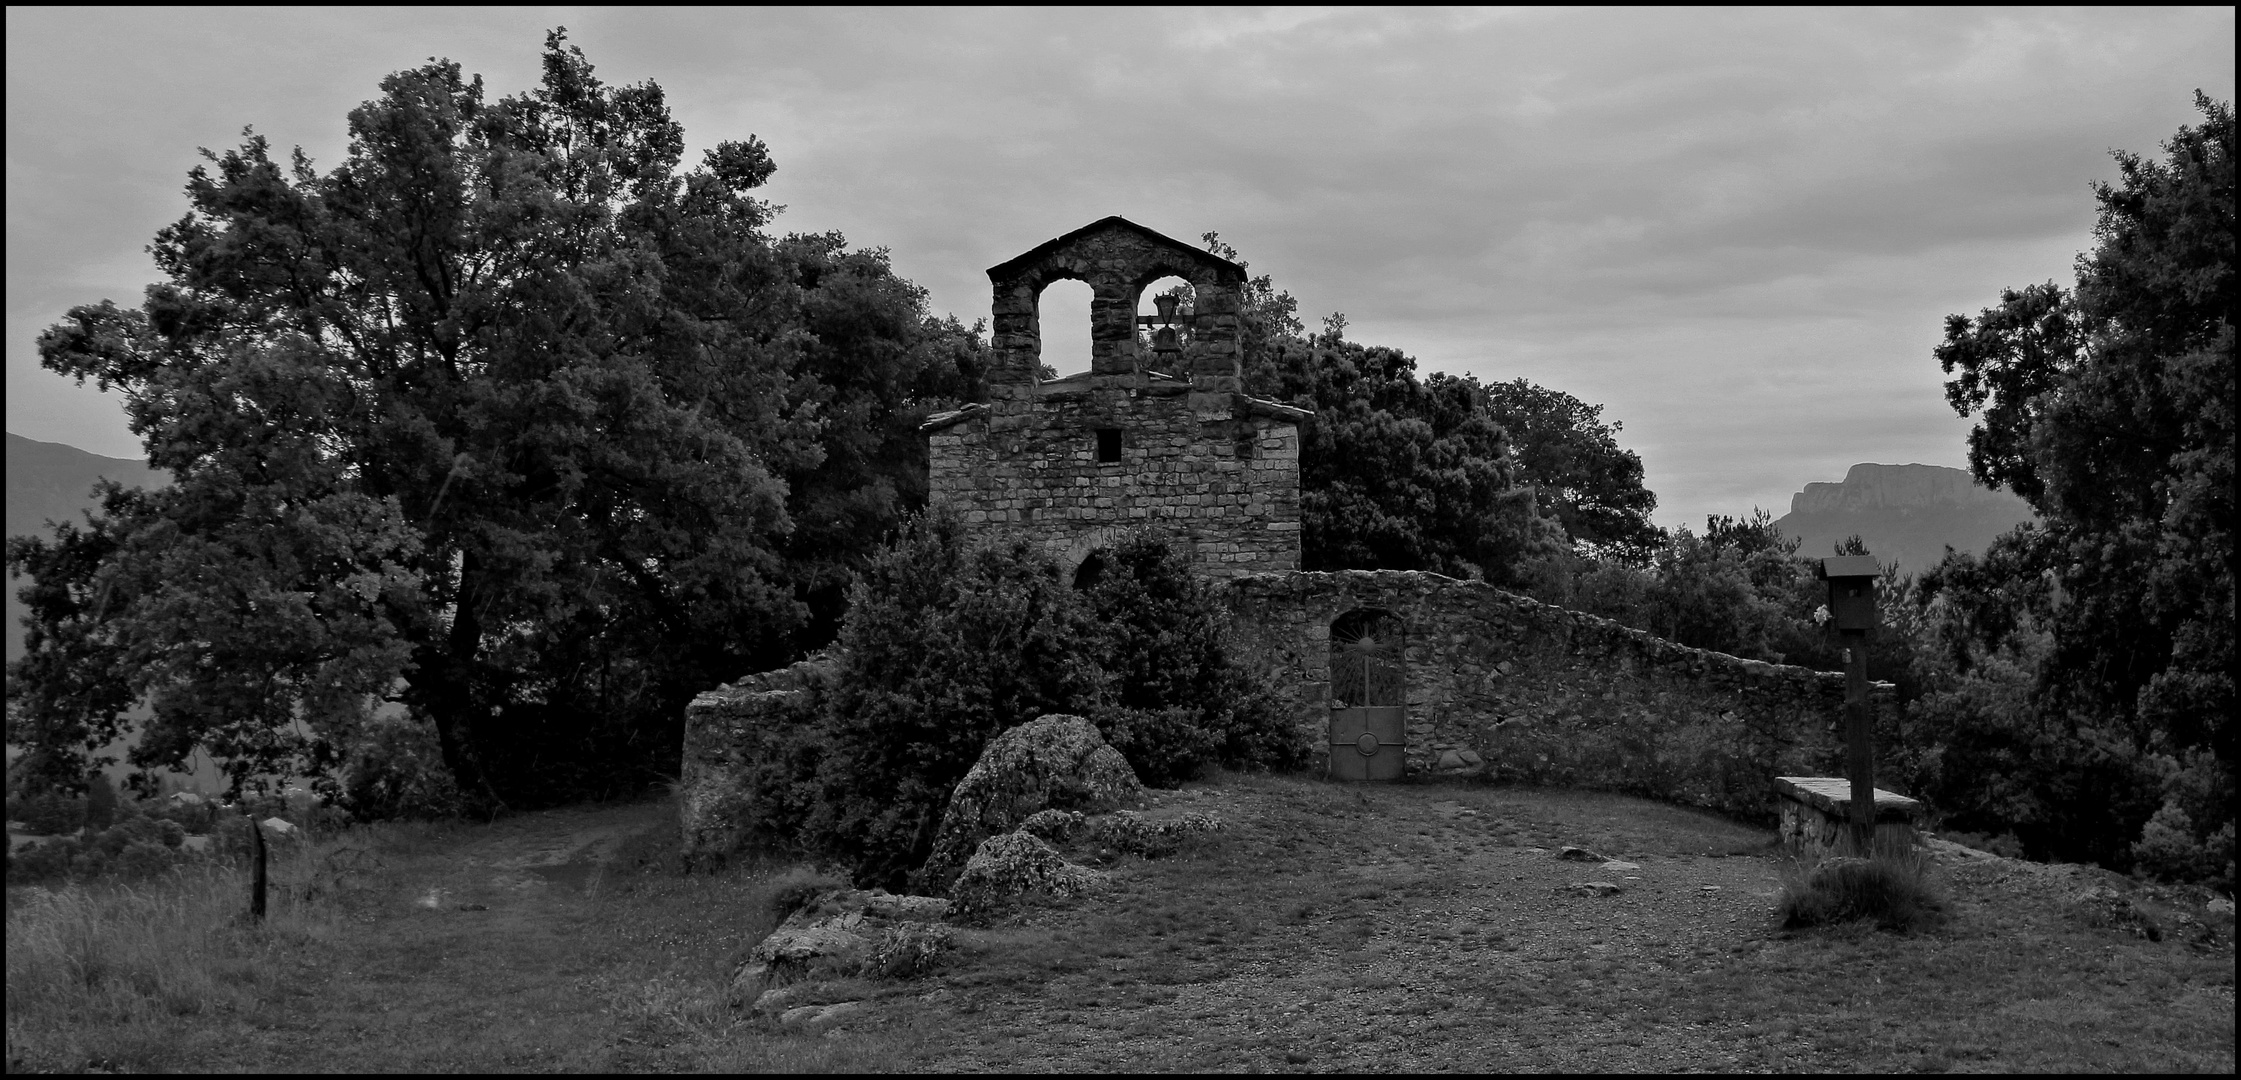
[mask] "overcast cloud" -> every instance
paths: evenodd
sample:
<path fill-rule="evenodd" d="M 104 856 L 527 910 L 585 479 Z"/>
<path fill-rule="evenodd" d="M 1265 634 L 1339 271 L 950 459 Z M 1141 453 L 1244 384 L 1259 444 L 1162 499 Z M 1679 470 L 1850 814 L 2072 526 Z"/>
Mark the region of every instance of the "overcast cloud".
<path fill-rule="evenodd" d="M 2234 82 L 2234 9 L 1344 11 L 814 10 L 78 10 L 8 9 L 7 430 L 114 456 L 141 455 L 113 399 L 38 369 L 33 339 L 73 303 L 134 300 L 155 274 L 143 247 L 184 205 L 179 191 L 198 146 L 231 146 L 244 124 L 331 167 L 343 152 L 345 115 L 389 72 L 447 56 L 504 95 L 533 86 L 544 29 L 563 24 L 607 81 L 661 83 L 692 150 L 755 133 L 773 149 L 781 230 L 844 232 L 855 245 L 890 247 L 898 270 L 930 290 L 933 308 L 970 321 L 988 314 L 986 268 L 1057 234 L 1114 212 L 1187 240 L 1213 229 L 1300 301 L 1309 322 L 1343 310 L 1352 339 L 1404 348 L 1429 369 L 1534 381 L 1603 405 L 1644 460 L 1666 526 L 1761 506 L 1780 514 L 1804 482 L 1839 479 L 1854 462 L 1964 464 L 1967 424 L 1945 406 L 1931 351 L 1947 312 L 1975 313 L 2004 287 L 2070 277 L 2071 259 L 2092 242 L 2091 181 L 2114 179 L 2110 148 L 2150 154 L 2194 114 L 2195 87 L 2229 100 Z"/>

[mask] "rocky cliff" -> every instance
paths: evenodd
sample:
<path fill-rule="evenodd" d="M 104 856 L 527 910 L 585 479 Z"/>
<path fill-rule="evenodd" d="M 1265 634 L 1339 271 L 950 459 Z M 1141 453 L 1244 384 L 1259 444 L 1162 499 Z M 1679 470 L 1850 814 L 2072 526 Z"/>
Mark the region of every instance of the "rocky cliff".
<path fill-rule="evenodd" d="M 1962 469 L 1919 464 L 1885 465 L 1863 463 L 1851 467 L 1842 483 L 1810 482 L 1794 496 L 1790 513 L 1775 521 L 1776 528 L 1801 541 L 1799 554 L 1818 557 L 1832 554 L 1835 544 L 1852 535 L 1860 535 L 1872 553 L 1911 572 L 1937 564 L 1946 545 L 1967 553 L 1981 553 L 1993 538 L 2034 517 L 2027 503 L 2011 493 L 1981 487 Z"/>

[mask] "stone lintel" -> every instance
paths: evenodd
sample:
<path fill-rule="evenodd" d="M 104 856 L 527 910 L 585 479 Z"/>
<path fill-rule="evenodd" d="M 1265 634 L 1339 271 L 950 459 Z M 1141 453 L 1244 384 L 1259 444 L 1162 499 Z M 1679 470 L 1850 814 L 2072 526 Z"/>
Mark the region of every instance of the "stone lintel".
<path fill-rule="evenodd" d="M 1774 786 L 1779 796 L 1810 806 L 1825 814 L 1841 817 L 1848 817 L 1851 800 L 1851 781 L 1846 778 L 1824 777 L 1784 777 L 1775 777 Z M 1921 801 L 1878 788 L 1874 790 L 1875 816 L 1877 821 L 1914 820 L 1920 817 L 1922 809 Z"/>

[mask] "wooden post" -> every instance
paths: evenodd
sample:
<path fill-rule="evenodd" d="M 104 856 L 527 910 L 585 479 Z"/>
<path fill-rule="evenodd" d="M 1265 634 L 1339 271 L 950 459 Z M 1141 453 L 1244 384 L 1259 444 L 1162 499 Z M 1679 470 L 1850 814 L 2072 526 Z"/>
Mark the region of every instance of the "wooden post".
<path fill-rule="evenodd" d="M 252 833 L 253 863 L 252 893 L 250 910 L 253 921 L 261 921 L 266 914 L 267 902 L 267 849 L 261 826 L 250 812 L 248 818 Z"/>
<path fill-rule="evenodd" d="M 1868 630 L 1845 630 L 1841 632 L 1846 648 L 1846 721 L 1848 749 L 1848 773 L 1850 781 L 1850 831 L 1856 854 L 1864 858 L 1872 854 L 1876 811 L 1874 799 L 1874 758 L 1872 738 L 1872 716 L 1867 696 L 1868 684 L 1866 667 Z"/>

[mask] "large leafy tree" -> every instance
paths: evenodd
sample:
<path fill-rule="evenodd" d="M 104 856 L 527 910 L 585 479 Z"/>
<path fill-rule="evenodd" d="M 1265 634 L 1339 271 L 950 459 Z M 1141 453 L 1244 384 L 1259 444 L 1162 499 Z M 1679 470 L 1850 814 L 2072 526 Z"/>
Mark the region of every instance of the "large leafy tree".
<path fill-rule="evenodd" d="M 1623 424 L 1601 420 L 1603 408 L 1521 378 L 1486 386 L 1486 395 L 1494 420 L 1508 433 L 1519 473 L 1534 488 L 1541 510 L 1554 515 L 1572 541 L 1592 550 L 1639 556 L 1657 547 L 1663 537 L 1649 517 L 1656 506 L 1656 496 L 1643 486 L 1644 472 L 1640 456 L 1617 443 Z"/>
<path fill-rule="evenodd" d="M 1418 380 L 1413 359 L 1400 351 L 1345 341 L 1342 319 L 1335 317 L 1312 339 L 1284 338 L 1269 342 L 1269 356 L 1257 366 L 1262 393 L 1307 405 L 1317 413 L 1303 430 L 1302 468 L 1303 561 L 1309 569 L 1372 568 L 1426 570 L 1520 585 L 1535 565 L 1562 550 L 1562 532 L 1537 512 L 1532 488 L 1518 477 L 1507 436 L 1493 414 L 1485 387 L 1472 378 L 1437 373 Z"/>
<path fill-rule="evenodd" d="M 255 135 L 191 173 L 188 215 L 159 234 L 152 249 L 165 276 L 136 311 L 105 303 L 74 309 L 39 341 L 48 368 L 120 390 L 153 462 L 179 479 L 160 493 L 110 492 L 91 528 L 9 542 L 10 565 L 33 578 L 28 655 L 11 674 L 9 739 L 64 767 L 121 730 L 120 709 L 142 696 L 155 707 L 136 760 L 168 765 L 199 743 L 232 758 L 237 775 L 274 767 L 310 770 L 383 698 L 434 728 L 446 763 L 470 795 L 533 802 L 647 781 L 673 766 L 682 702 L 698 688 L 779 661 L 802 644 L 805 604 L 872 535 L 836 540 L 895 519 L 913 492 L 879 461 L 913 417 L 911 395 L 967 392 L 971 332 L 924 318 L 922 293 L 894 278 L 880 252 L 848 252 L 838 237 L 769 237 L 775 207 L 750 195 L 776 168 L 760 141 L 724 143 L 681 171 L 683 138 L 657 85 L 607 87 L 558 31 L 548 36 L 539 88 L 493 102 L 449 61 L 393 75 L 350 119 L 347 159 L 322 175 L 300 153 L 281 163 Z"/>
<path fill-rule="evenodd" d="M 2052 649 L 2039 668 L 2039 708 L 2073 738 L 2108 740 L 2122 753 L 2166 764 L 2172 781 L 2157 817 L 2166 835 L 2184 827 L 2213 845 L 2221 826 L 2227 863 L 2232 844 L 2234 559 L 2234 137 L 2231 106 L 2196 95 L 2203 123 L 2180 129 L 2158 161 L 2119 151 L 2120 180 L 2094 188 L 2100 207 L 2095 249 L 2079 257 L 2075 289 L 2048 284 L 2003 292 L 2000 304 L 1976 317 L 1950 316 L 1936 357 L 1949 375 L 1948 399 L 1959 413 L 1980 415 L 1970 443 L 1971 469 L 1984 482 L 2016 490 L 2044 518 L 2043 533 L 2016 548 L 2036 554 L 2028 573 L 2050 573 L 2057 590 L 2046 619 Z M 2117 806 L 2123 831 L 2138 831 L 2140 806 Z"/>
<path fill-rule="evenodd" d="M 1321 332 L 1310 335 L 1299 318 L 1297 300 L 1261 275 L 1248 278 L 1240 297 L 1241 372 L 1248 392 L 1316 411 L 1302 431 L 1303 561 L 1309 569 L 1376 568 L 1429 570 L 1516 585 L 1561 548 L 1561 533 L 1535 511 L 1533 490 L 1522 481 L 1488 389 L 1474 379 L 1437 373 L 1419 380 L 1414 359 L 1397 350 L 1346 341 L 1344 315 L 1329 315 Z M 1235 248 L 1207 232 L 1208 251 L 1247 266 Z M 1188 310 L 1188 287 L 1173 290 Z"/>

